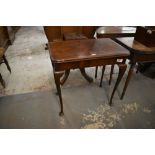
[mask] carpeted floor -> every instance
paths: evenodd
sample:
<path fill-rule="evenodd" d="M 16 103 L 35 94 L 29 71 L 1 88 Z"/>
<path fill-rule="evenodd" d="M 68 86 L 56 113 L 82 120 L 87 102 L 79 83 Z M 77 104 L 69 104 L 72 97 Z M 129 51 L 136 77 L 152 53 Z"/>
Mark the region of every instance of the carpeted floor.
<path fill-rule="evenodd" d="M 108 92 L 104 88 L 100 88 L 95 84 L 89 84 L 82 86 L 78 86 L 62 89 L 63 94 L 64 108 L 64 116 L 60 117 L 58 113 L 60 109 L 58 97 L 55 94 L 55 90 L 30 93 L 0 97 L 0 128 L 7 129 L 41 129 L 51 129 L 55 128 L 61 129 L 65 128 L 70 129 L 93 129 L 121 129 L 119 128 L 128 129 L 132 129 L 155 128 L 155 105 L 154 99 L 143 90 L 141 92 L 142 96 L 135 94 L 136 89 L 132 91 L 135 83 L 133 83 L 130 88 L 127 95 L 122 102 L 116 93 L 115 97 L 114 104 L 111 108 L 108 104 L 108 97 L 107 99 Z"/>
<path fill-rule="evenodd" d="M 8 60 L 12 70 L 12 73 L 10 74 L 7 69 L 5 65 L 6 64 L 2 64 L 0 68 L 0 71 L 6 83 L 6 87 L 4 90 L 0 84 L 0 94 L 1 96 L 17 94 L 32 92 L 44 90 L 49 90 L 53 87 L 52 86 L 51 82 L 53 77 L 52 74 L 52 69 L 48 51 L 44 51 L 45 45 L 47 41 L 42 27 L 23 27 L 16 33 L 16 38 L 12 46 L 9 46 L 9 47 L 6 52 L 6 56 Z"/>

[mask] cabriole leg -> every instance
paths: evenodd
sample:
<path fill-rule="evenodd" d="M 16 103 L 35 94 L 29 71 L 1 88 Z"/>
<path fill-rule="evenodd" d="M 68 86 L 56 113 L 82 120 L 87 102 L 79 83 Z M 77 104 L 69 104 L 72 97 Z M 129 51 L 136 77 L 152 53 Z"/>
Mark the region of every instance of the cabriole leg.
<path fill-rule="evenodd" d="M 81 73 L 84 77 L 89 83 L 93 82 L 93 79 L 86 74 L 85 69 L 86 68 L 80 68 Z"/>
<path fill-rule="evenodd" d="M 97 78 L 98 66 L 96 66 L 95 71 L 95 78 Z"/>
<path fill-rule="evenodd" d="M 132 76 L 134 70 L 135 64 L 134 62 L 133 64 L 131 64 L 127 77 L 123 90 L 122 94 L 120 99 L 123 99 L 124 96 L 127 88 Z"/>
<path fill-rule="evenodd" d="M 3 87 L 5 88 L 5 83 L 3 79 L 1 73 L 0 76 L 0 81 Z"/>
<path fill-rule="evenodd" d="M 61 90 L 60 83 L 60 79 L 63 74 L 63 72 L 54 72 L 54 77 L 57 90 L 58 96 L 59 94 L 60 106 L 60 111 L 59 115 L 61 116 L 64 115 L 63 108 L 63 104 Z"/>
<path fill-rule="evenodd" d="M 60 84 L 63 85 L 66 81 L 67 80 L 70 73 L 70 70 L 65 70 L 65 72 L 63 76 L 60 81 Z"/>
<path fill-rule="evenodd" d="M 102 87 L 102 83 L 104 74 L 105 68 L 105 64 L 102 69 L 102 73 L 100 83 L 100 87 Z"/>
<path fill-rule="evenodd" d="M 116 90 L 124 74 L 126 70 L 127 66 L 126 64 L 118 64 L 119 68 L 119 72 L 117 80 L 112 93 L 109 104 L 111 107 L 112 103 L 112 100 Z"/>
<path fill-rule="evenodd" d="M 111 84 L 113 72 L 114 68 L 114 64 L 112 65 L 111 66 L 111 70 L 110 74 L 109 85 Z"/>

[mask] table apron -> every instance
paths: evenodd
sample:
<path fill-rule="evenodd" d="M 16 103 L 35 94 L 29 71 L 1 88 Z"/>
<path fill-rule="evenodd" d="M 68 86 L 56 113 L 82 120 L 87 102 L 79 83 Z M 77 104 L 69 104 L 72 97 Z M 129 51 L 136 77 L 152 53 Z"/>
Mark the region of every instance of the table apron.
<path fill-rule="evenodd" d="M 61 71 L 69 69 L 83 68 L 88 67 L 93 67 L 98 66 L 109 65 L 116 64 L 120 63 L 116 61 L 119 59 L 125 60 L 127 58 L 121 57 L 117 58 L 104 59 L 90 60 L 78 61 L 74 62 L 64 62 L 58 63 L 52 62 L 53 64 L 54 70 L 57 71 Z"/>

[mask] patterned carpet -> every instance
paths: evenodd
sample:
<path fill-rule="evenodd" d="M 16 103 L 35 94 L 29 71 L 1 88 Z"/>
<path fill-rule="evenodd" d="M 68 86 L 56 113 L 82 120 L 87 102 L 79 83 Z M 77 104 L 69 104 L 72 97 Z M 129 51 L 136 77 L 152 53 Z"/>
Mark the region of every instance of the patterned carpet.
<path fill-rule="evenodd" d="M 134 117 L 136 118 L 137 116 L 137 114 L 142 116 L 146 118 L 150 116 L 151 114 L 152 116 L 154 115 L 154 111 L 149 105 L 145 106 L 135 102 L 136 103 L 125 104 L 121 104 L 115 105 L 115 108 L 111 108 L 108 104 L 104 104 L 99 106 L 94 110 L 89 110 L 87 114 L 83 114 L 82 120 L 83 124 L 82 128 L 85 129 L 104 129 L 117 128 L 118 124 L 122 124 L 124 125 L 126 123 L 120 123 L 123 122 L 132 122 L 128 119 Z M 154 123 L 149 121 L 151 120 L 149 120 L 142 122 L 139 118 L 139 123 L 143 124 L 146 128 L 154 128 L 154 124 L 151 123 Z M 125 128 L 125 126 L 122 126 L 122 128 Z M 127 119 L 129 120 L 127 121 L 125 121 Z"/>

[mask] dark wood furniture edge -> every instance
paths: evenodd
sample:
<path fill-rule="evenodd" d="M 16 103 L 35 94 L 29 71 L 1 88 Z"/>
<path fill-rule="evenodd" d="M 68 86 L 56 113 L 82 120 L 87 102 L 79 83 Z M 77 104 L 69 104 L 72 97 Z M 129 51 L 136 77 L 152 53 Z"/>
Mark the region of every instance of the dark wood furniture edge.
<path fill-rule="evenodd" d="M 148 51 L 150 52 L 146 51 L 143 51 L 137 50 L 126 45 L 119 40 L 118 39 L 120 38 L 113 38 L 112 40 L 119 44 L 130 51 L 131 52 L 133 52 L 138 55 L 144 54 L 147 55 L 154 54 L 154 52 Z M 141 44 L 140 42 L 139 44 Z"/>

